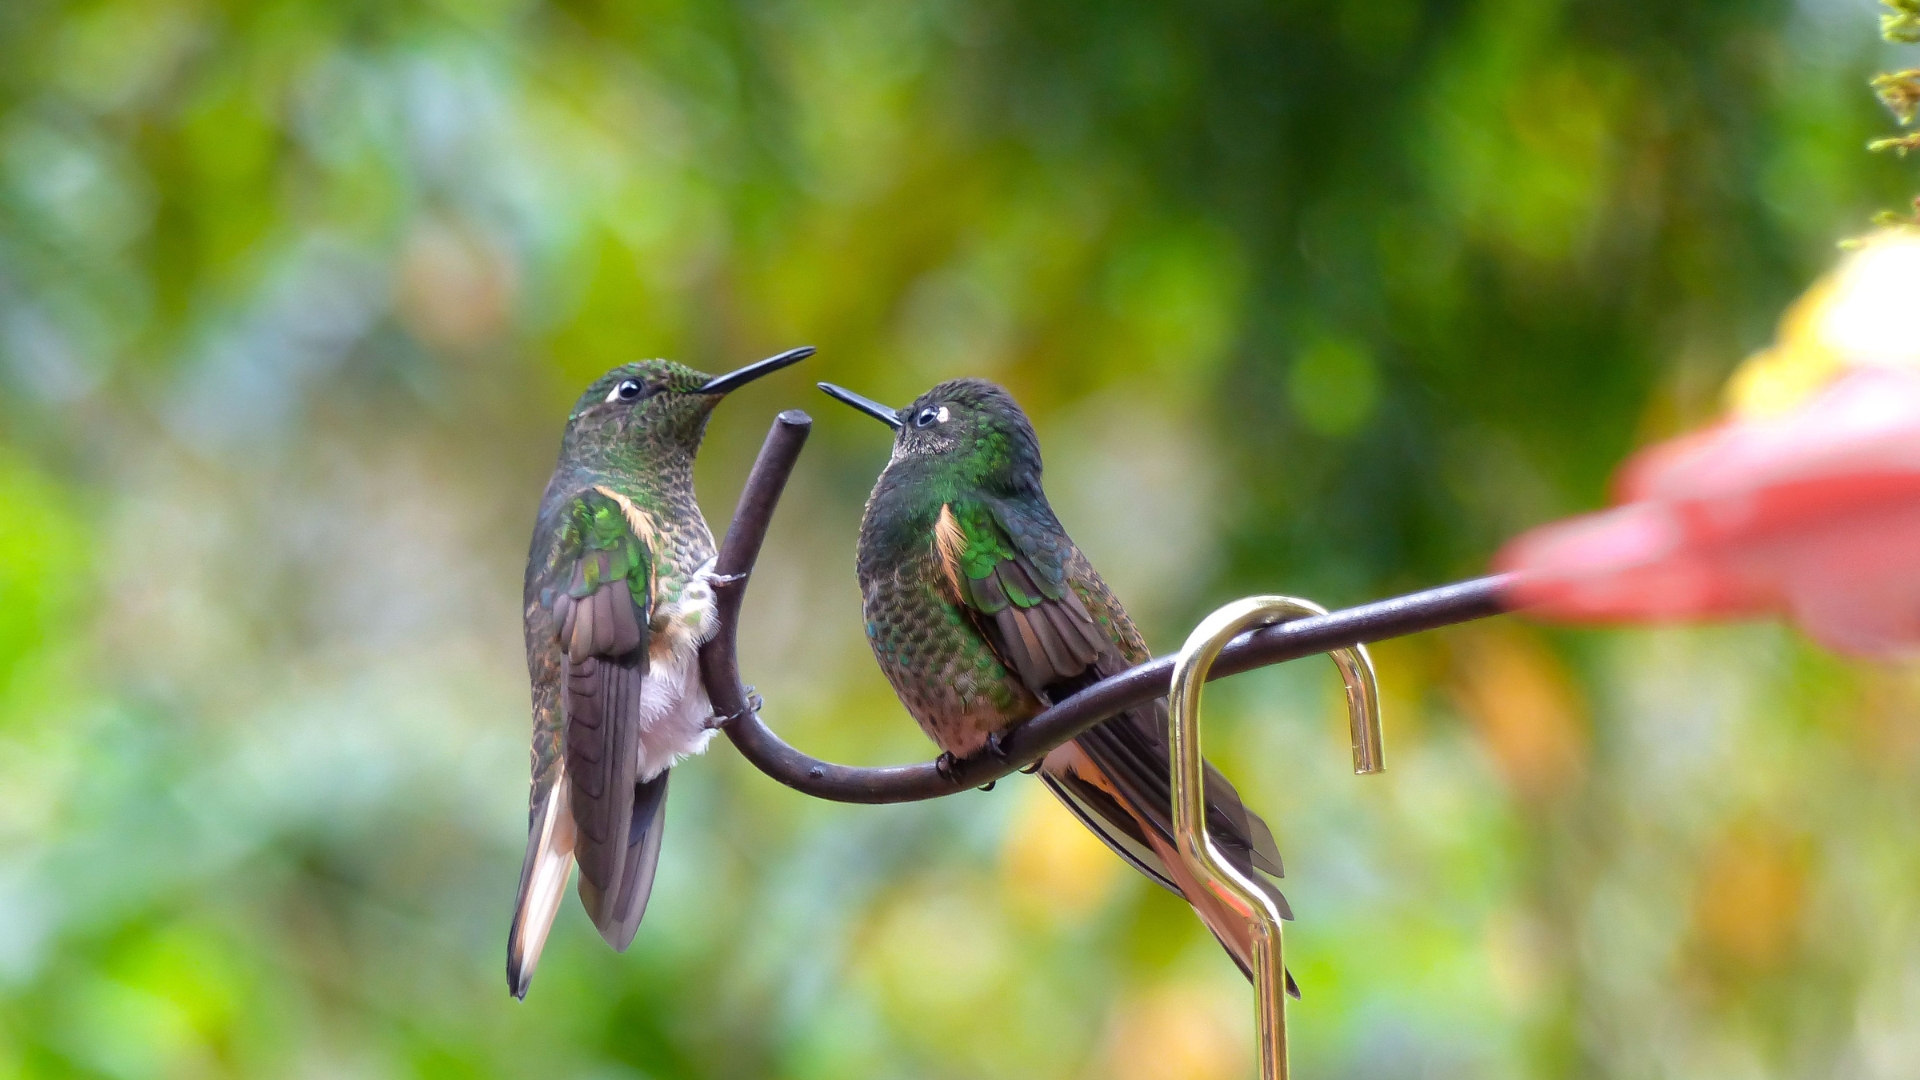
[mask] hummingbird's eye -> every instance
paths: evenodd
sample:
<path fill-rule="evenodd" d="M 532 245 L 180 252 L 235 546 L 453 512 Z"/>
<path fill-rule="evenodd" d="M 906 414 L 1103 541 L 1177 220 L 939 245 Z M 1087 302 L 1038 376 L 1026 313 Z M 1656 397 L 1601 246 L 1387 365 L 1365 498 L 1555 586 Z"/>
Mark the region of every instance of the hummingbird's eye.
<path fill-rule="evenodd" d="M 642 387 L 639 381 L 632 379 L 625 379 L 616 385 L 606 400 L 610 402 L 618 401 L 631 402 L 641 397 Z"/>
<path fill-rule="evenodd" d="M 935 423 L 945 423 L 950 417 L 950 413 L 947 407 L 943 406 L 936 408 L 932 406 L 928 406 L 919 411 L 914 418 L 915 427 L 926 428 Z"/>

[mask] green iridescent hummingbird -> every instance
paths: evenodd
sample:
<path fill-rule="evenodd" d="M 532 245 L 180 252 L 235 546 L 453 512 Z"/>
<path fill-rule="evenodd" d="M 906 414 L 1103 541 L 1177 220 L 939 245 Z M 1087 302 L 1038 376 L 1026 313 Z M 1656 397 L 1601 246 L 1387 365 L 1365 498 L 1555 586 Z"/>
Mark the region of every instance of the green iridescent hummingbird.
<path fill-rule="evenodd" d="M 826 393 L 888 424 L 897 432 L 892 454 L 867 503 L 858 541 L 857 568 L 867 632 L 875 657 L 904 705 L 942 752 L 942 763 L 980 753 L 998 754 L 1000 737 L 1044 708 L 1095 682 L 1152 658 L 1143 639 L 1120 603 L 1062 527 L 1042 490 L 1040 445 L 1027 417 L 1006 390 L 982 380 L 963 379 L 937 385 L 904 409 L 894 410 L 832 384 L 819 384 Z M 1167 708 L 1163 699 L 1114 717 L 1048 754 L 1036 767 L 1040 778 L 1073 814 L 1134 868 L 1189 902 L 1245 974 L 1251 975 L 1251 926 L 1189 874 L 1178 854 L 1173 832 Z M 1207 821 L 1214 842 L 1237 868 L 1267 889 L 1291 918 L 1277 885 L 1252 871 L 1280 876 L 1283 868 L 1271 831 L 1243 802 L 1224 776 L 1207 766 Z"/>
<path fill-rule="evenodd" d="M 607 942 L 623 952 L 630 943 L 646 908 L 659 855 L 669 771 L 676 762 L 705 748 L 716 726 L 696 662 L 697 649 L 713 634 L 714 539 L 695 500 L 692 470 L 711 412 L 726 393 L 814 353 L 803 346 L 715 378 L 662 359 L 615 367 L 585 390 L 569 417 L 558 462 L 539 507 L 524 581 L 524 629 L 533 701 L 532 772 L 528 842 L 508 944 L 508 983 L 516 998 L 525 995 L 575 862 L 579 863 L 579 898 Z"/>

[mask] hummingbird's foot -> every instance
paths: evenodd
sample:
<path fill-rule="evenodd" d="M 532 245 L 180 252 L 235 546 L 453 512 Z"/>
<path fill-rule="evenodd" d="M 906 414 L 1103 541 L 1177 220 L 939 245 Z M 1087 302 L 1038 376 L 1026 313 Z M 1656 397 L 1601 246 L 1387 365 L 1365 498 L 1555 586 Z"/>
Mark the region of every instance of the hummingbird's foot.
<path fill-rule="evenodd" d="M 985 743 L 985 748 L 988 754 L 996 760 L 1004 762 L 1010 756 L 1004 746 L 1003 733 L 995 731 L 988 734 Z"/>
<path fill-rule="evenodd" d="M 764 706 L 764 700 L 751 685 L 745 687 L 745 707 L 733 713 L 723 715 L 716 713 L 710 716 L 703 726 L 708 730 L 718 730 L 730 723 L 751 714 L 757 715 Z"/>
<path fill-rule="evenodd" d="M 1005 739 L 1011 735 L 1010 731 L 1005 733 L 997 732 L 989 734 L 986 743 L 986 749 L 996 760 L 1005 761 L 1012 755 L 1005 749 Z M 1020 768 L 1019 772 L 1028 775 L 1036 773 L 1041 767 L 1043 759 L 1032 762 Z"/>
<path fill-rule="evenodd" d="M 943 751 L 935 760 L 934 764 L 937 772 L 941 778 L 950 782 L 955 779 L 959 761 L 952 753 Z"/>
<path fill-rule="evenodd" d="M 718 574 L 708 574 L 707 579 L 711 585 L 718 587 L 731 585 L 747 580 L 747 573 L 722 575 Z"/>

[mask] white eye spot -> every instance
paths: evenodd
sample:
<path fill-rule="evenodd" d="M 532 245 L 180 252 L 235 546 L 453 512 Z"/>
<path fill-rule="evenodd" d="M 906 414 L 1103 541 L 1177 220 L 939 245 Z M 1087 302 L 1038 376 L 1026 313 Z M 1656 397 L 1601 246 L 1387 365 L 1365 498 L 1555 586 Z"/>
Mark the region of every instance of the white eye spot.
<path fill-rule="evenodd" d="M 946 423 L 950 418 L 950 413 L 948 407 L 942 406 L 938 411 L 936 418 L 938 423 Z"/>

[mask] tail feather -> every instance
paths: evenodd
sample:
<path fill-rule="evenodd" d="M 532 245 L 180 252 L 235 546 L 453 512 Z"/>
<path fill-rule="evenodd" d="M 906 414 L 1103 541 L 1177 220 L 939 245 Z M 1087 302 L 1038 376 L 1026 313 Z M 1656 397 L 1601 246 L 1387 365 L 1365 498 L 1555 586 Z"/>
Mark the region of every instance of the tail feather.
<path fill-rule="evenodd" d="M 622 863 L 622 877 L 615 892 L 605 906 L 605 921 L 597 924 L 603 938 L 618 951 L 624 952 L 633 940 L 647 906 L 657 867 L 663 833 L 669 770 L 663 770 L 654 779 L 636 784 L 627 836 L 627 851 Z"/>
<path fill-rule="evenodd" d="M 1173 847 L 1157 836 L 1151 834 L 1149 839 L 1168 866 L 1179 890 L 1192 906 L 1196 914 L 1251 983 L 1254 979 L 1252 925 L 1191 875 Z M 1296 1000 L 1302 996 L 1290 970 L 1284 973 L 1286 992 Z M 1270 887 L 1270 883 L 1259 882 L 1270 895 L 1277 895 L 1277 890 Z"/>
<path fill-rule="evenodd" d="M 1170 878 L 1159 855 L 1147 843 L 1145 836 L 1132 829 L 1115 828 L 1113 823 L 1126 820 L 1124 809 L 1106 789 L 1077 775 L 1071 769 L 1043 770 L 1038 773 L 1039 778 L 1070 812 L 1090 831 L 1125 861 L 1150 880 L 1177 895 L 1183 895 L 1178 884 Z"/>
<path fill-rule="evenodd" d="M 1142 826 L 1170 840 L 1173 836 L 1170 750 L 1166 738 L 1168 720 L 1164 702 L 1158 701 L 1118 716 L 1082 734 L 1075 742 L 1123 796 L 1129 815 L 1140 820 Z M 1284 872 L 1270 829 L 1245 804 L 1230 782 L 1209 763 L 1205 763 L 1205 798 L 1207 823 L 1212 840 L 1229 862 L 1248 874 L 1255 868 L 1277 876 Z"/>
<path fill-rule="evenodd" d="M 574 863 L 575 822 L 569 806 L 568 783 L 563 766 L 531 827 L 508 943 L 507 976 L 510 990 L 516 998 L 524 999 L 561 901 Z"/>
<path fill-rule="evenodd" d="M 1156 814 L 1139 805 L 1141 794 L 1119 782 L 1077 740 L 1054 750 L 1043 760 L 1042 777 L 1052 791 L 1091 830 L 1144 875 L 1184 897 L 1245 975 L 1252 980 L 1252 925 L 1197 880 L 1186 868 L 1162 819 L 1170 814 L 1166 807 Z M 1285 917 L 1291 918 L 1291 911 L 1277 887 L 1257 873 L 1248 873 L 1275 901 Z M 1295 998 L 1300 994 L 1290 972 L 1286 974 L 1287 991 Z"/>

